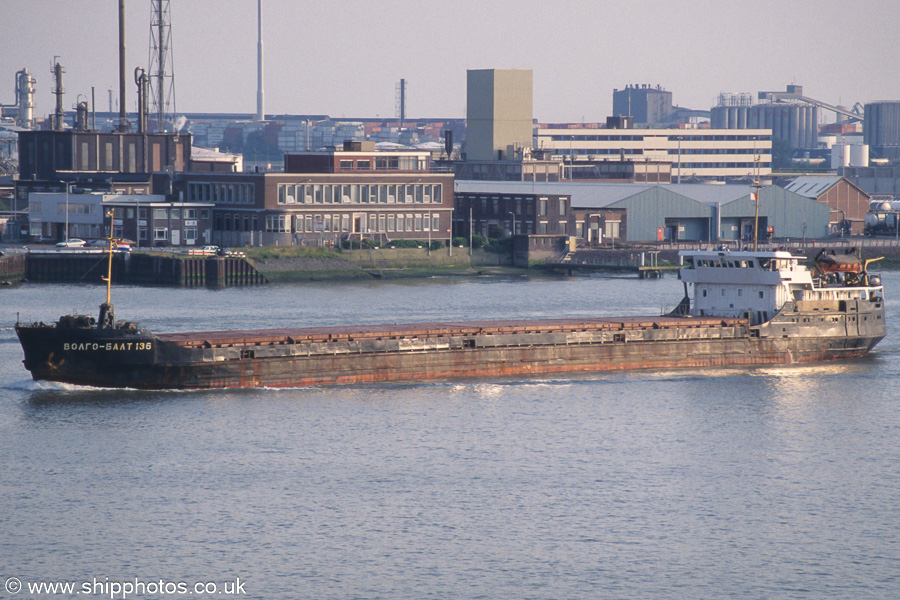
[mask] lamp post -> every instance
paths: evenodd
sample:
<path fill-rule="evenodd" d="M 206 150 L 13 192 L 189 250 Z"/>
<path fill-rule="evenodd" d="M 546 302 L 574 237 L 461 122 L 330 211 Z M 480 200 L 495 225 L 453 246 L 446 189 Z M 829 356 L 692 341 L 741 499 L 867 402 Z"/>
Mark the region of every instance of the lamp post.
<path fill-rule="evenodd" d="M 69 199 L 70 187 L 71 183 L 67 182 L 65 183 L 66 193 L 66 199 L 65 222 L 65 238 L 66 246 L 68 246 L 69 236 Z"/>
<path fill-rule="evenodd" d="M 473 239 L 473 218 L 472 201 L 470 198 L 469 203 L 469 252 L 470 258 L 473 254 L 473 249 L 472 245 Z"/>
<path fill-rule="evenodd" d="M 681 146 L 682 136 L 678 136 L 677 139 L 678 143 L 677 160 L 677 166 L 678 170 L 677 179 L 676 183 L 681 184 Z"/>

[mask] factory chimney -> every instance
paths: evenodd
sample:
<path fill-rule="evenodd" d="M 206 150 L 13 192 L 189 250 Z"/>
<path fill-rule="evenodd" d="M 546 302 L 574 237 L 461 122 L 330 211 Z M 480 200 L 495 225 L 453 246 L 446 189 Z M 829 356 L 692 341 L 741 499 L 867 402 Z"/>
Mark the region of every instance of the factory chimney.
<path fill-rule="evenodd" d="M 257 109 L 256 120 L 261 121 L 265 120 L 264 105 L 263 76 L 263 47 L 262 24 L 262 0 L 258 0 L 258 81 L 257 104 Z"/>
<path fill-rule="evenodd" d="M 126 111 L 126 101 L 125 60 L 125 0 L 119 0 L 119 120 L 118 131 L 123 132 L 127 132 L 129 128 Z"/>

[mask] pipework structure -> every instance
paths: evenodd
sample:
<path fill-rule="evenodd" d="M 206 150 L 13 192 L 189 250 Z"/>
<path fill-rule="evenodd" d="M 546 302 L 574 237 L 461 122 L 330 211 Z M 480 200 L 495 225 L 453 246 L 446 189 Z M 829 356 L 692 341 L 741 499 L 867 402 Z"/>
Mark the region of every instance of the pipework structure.
<path fill-rule="evenodd" d="M 170 124 L 174 129 L 175 92 L 170 7 L 170 0 L 151 0 L 150 50 L 149 55 L 149 67 L 148 71 L 152 112 L 156 117 L 156 132 L 166 132 Z"/>

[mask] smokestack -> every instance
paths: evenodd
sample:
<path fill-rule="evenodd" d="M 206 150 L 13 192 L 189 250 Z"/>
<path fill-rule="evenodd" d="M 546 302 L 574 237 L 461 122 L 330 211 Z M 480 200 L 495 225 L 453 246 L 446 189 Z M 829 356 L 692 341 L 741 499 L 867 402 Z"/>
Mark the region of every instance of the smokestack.
<path fill-rule="evenodd" d="M 264 107 L 263 74 L 263 45 L 262 22 L 262 0 L 258 0 L 258 81 L 257 104 L 257 111 L 256 120 L 261 121 L 265 120 Z"/>
<path fill-rule="evenodd" d="M 63 98 L 65 91 L 63 87 L 63 79 L 62 75 L 64 71 L 63 67 L 56 61 L 53 70 L 56 86 L 53 92 L 56 96 L 56 106 L 52 126 L 52 130 L 61 131 L 64 129 L 64 121 Z"/>
<path fill-rule="evenodd" d="M 127 120 L 126 110 L 125 51 L 125 0 L 119 0 L 119 123 L 118 130 L 125 133 L 129 128 Z"/>

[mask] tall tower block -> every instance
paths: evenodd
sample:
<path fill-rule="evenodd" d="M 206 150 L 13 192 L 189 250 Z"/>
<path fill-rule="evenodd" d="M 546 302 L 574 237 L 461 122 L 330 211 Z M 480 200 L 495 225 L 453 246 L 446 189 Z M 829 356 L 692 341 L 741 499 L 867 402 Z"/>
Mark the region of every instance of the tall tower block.
<path fill-rule="evenodd" d="M 533 146 L 533 70 L 509 70 L 487 69 L 467 71 L 467 109 L 466 154 L 468 160 L 510 160 L 515 158 L 515 150 Z"/>

